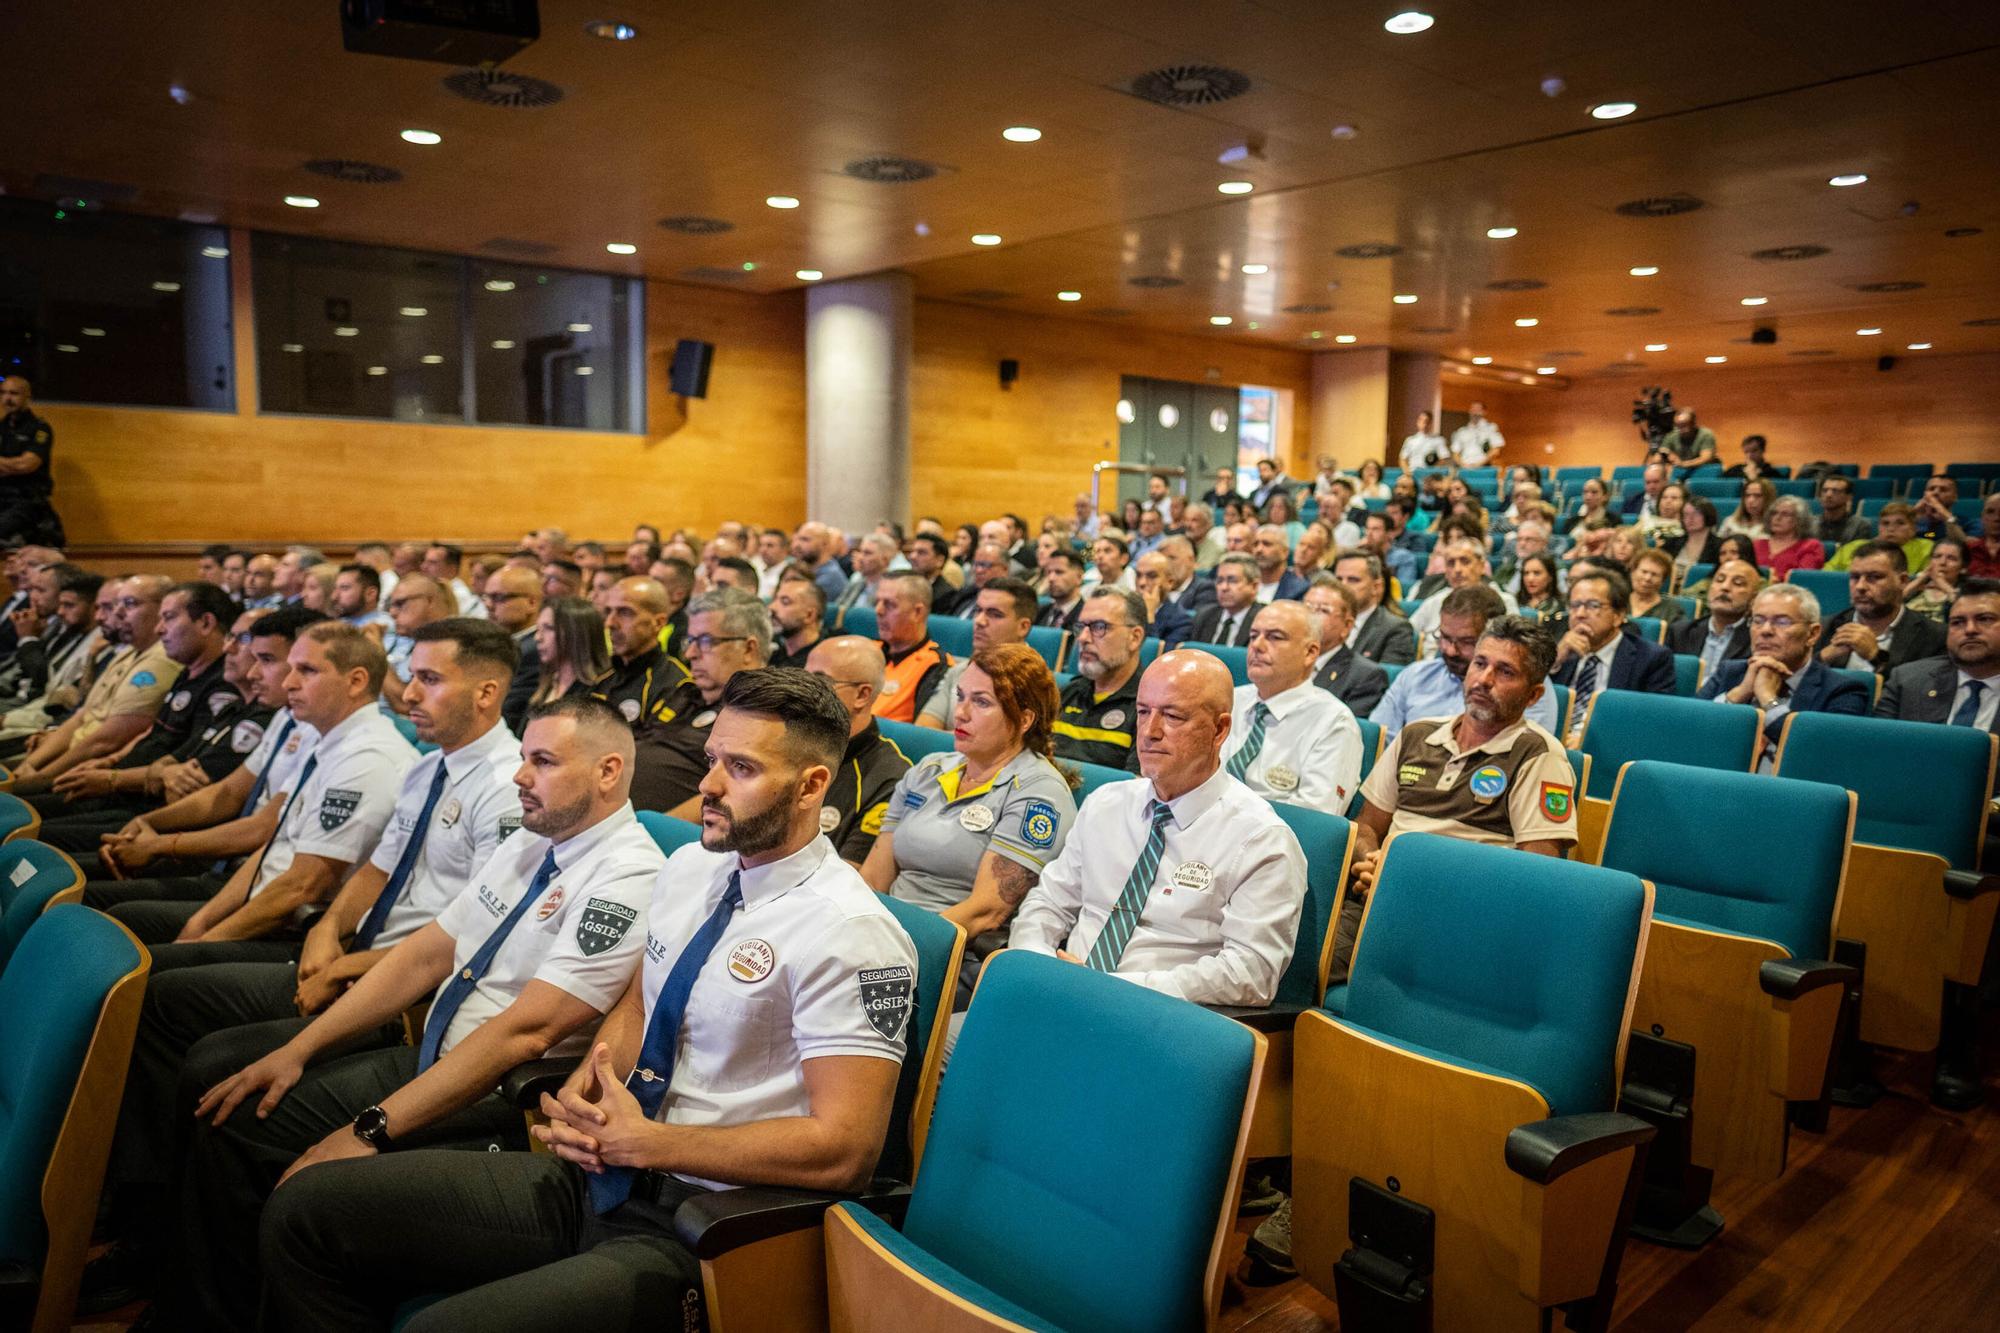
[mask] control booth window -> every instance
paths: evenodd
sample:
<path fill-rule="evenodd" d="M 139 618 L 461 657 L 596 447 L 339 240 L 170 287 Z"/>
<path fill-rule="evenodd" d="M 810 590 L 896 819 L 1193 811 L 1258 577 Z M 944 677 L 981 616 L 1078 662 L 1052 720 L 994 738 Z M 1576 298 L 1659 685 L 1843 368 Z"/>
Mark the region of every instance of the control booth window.
<path fill-rule="evenodd" d="M 643 422 L 641 305 L 637 285 L 629 279 L 528 266 L 472 261 L 470 300 L 475 391 L 481 422 L 635 432 Z"/>
<path fill-rule="evenodd" d="M 219 227 L 103 213 L 95 200 L 66 199 L 58 203 L 0 199 L 0 372 L 28 377 L 38 401 L 227 410 L 234 407 L 228 233 Z"/>

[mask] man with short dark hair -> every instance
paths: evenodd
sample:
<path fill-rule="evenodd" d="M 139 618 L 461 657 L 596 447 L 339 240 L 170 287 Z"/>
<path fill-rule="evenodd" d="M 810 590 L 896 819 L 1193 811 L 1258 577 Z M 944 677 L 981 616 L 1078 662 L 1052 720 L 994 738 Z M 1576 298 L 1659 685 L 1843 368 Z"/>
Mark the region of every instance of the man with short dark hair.
<path fill-rule="evenodd" d="M 1557 663 L 1550 679 L 1573 690 L 1569 744 L 1580 742 L 1591 700 L 1602 690 L 1616 689 L 1671 695 L 1677 690 L 1672 652 L 1663 646 L 1643 639 L 1629 626 L 1630 582 L 1617 571 L 1593 569 L 1572 576 L 1568 587 L 1568 624 L 1557 645 Z"/>
<path fill-rule="evenodd" d="M 1247 497 L 1253 509 L 1261 514 L 1274 494 L 1284 491 L 1289 495 L 1291 481 L 1273 459 L 1266 457 L 1257 460 L 1255 465 L 1258 477 L 1258 483 Z"/>
<path fill-rule="evenodd" d="M 700 594 L 689 603 L 689 630 L 684 646 L 690 663 L 691 681 L 698 697 L 672 717 L 642 730 L 633 761 L 631 800 L 636 809 L 658 811 L 683 819 L 699 818 L 699 785 L 707 769 L 706 744 L 724 689 L 736 673 L 764 667 L 772 634 L 769 611 L 753 593 L 736 589 L 720 589 Z"/>
<path fill-rule="evenodd" d="M 1085 573 L 1085 562 L 1079 553 L 1065 545 L 1051 552 L 1043 564 L 1044 583 L 1049 603 L 1038 612 L 1035 624 L 1057 628 L 1074 634 L 1083 601 L 1082 590 Z"/>
<path fill-rule="evenodd" d="M 1947 612 L 1945 656 L 1909 662 L 1889 672 L 1873 712 L 1877 717 L 1969 727 L 2000 735 L 2000 581 L 1967 578 L 1960 584 Z"/>
<path fill-rule="evenodd" d="M 956 591 L 944 574 L 950 558 L 950 547 L 943 537 L 933 532 L 920 531 L 909 538 L 904 547 L 905 558 L 911 570 L 930 581 L 934 605 L 945 605 L 956 596 Z"/>
<path fill-rule="evenodd" d="M 420 565 L 421 571 L 444 587 L 454 601 L 453 614 L 472 616 L 479 613 L 479 600 L 469 589 L 461 576 L 463 564 L 463 551 L 461 547 L 443 542 L 432 542 L 426 549 Z"/>
<path fill-rule="evenodd" d="M 1934 619 L 1907 610 L 1903 598 L 1907 564 L 1904 550 L 1892 541 L 1877 541 L 1864 544 L 1851 557 L 1847 567 L 1850 605 L 1827 622 L 1818 644 L 1818 658 L 1829 667 L 1868 667 L 1884 677 L 1906 663 L 1937 656 L 1945 650 L 1945 631 Z"/>
<path fill-rule="evenodd" d="M 1353 624 L 1356 600 L 1352 591 L 1331 573 L 1320 573 L 1313 578 L 1301 602 L 1319 619 L 1320 652 L 1314 667 L 1313 683 L 1344 703 L 1356 717 L 1367 717 L 1388 690 L 1388 674 L 1375 663 L 1355 653 L 1348 643 Z"/>
<path fill-rule="evenodd" d="M 1133 749 L 1137 686 L 1147 611 L 1137 594 L 1114 588 L 1099 588 L 1086 598 L 1075 629 L 1075 676 L 1060 690 L 1058 714 L 1052 726 L 1054 753 L 1060 758 L 1118 768 L 1126 767 Z"/>
<path fill-rule="evenodd" d="M 813 648 L 821 641 L 824 634 L 826 602 L 825 594 L 816 581 L 807 576 L 780 579 L 770 600 L 770 615 L 777 640 L 771 661 L 772 666 L 803 668 Z"/>
<path fill-rule="evenodd" d="M 1257 593 L 1260 574 L 1258 562 L 1247 554 L 1231 553 L 1218 562 L 1212 581 L 1218 600 L 1198 614 L 1186 640 L 1190 643 L 1212 643 L 1235 647 L 1246 646 L 1257 604 Z"/>
<path fill-rule="evenodd" d="M 1025 643 L 1038 602 L 1031 585 L 1010 575 L 991 580 L 976 592 L 972 622 L 972 652 L 1007 644 Z M 951 664 L 916 716 L 917 725 L 932 729 L 951 731 L 958 684 L 971 660 L 969 656 Z"/>
<path fill-rule="evenodd" d="M 393 632 L 394 620 L 380 608 L 381 577 L 377 571 L 364 564 L 353 562 L 339 567 L 329 608 L 331 614 L 358 628 L 367 629 L 374 628 L 386 637 Z"/>
<path fill-rule="evenodd" d="M 1718 446 L 1713 430 L 1699 425 L 1696 411 L 1691 408 L 1681 408 L 1674 414 L 1673 427 L 1662 439 L 1658 447 L 1678 459 L 1683 467 L 1694 468 L 1715 462 Z M 1752 437 L 1758 439 L 1760 456 L 1763 437 Z"/>
<path fill-rule="evenodd" d="M 76 711 L 30 746 L 23 760 L 14 766 L 13 792 L 23 795 L 48 790 L 58 776 L 83 764 L 112 756 L 142 735 L 183 672 L 158 639 L 162 600 L 172 585 L 161 576 L 141 575 L 116 584 L 111 635 L 124 649 L 100 672 Z"/>
<path fill-rule="evenodd" d="M 1820 538 L 1835 544 L 1836 548 L 1855 542 L 1868 540 L 1873 534 L 1873 525 L 1853 508 L 1854 486 L 1852 479 L 1841 473 L 1830 473 L 1820 479 L 1818 494 L 1822 511 L 1817 523 Z"/>
<path fill-rule="evenodd" d="M 1915 536 L 1934 542 L 1946 539 L 1963 540 L 1965 535 L 1956 520 L 1955 507 L 1959 497 L 1959 486 L 1957 478 L 1946 473 L 1937 473 L 1928 478 L 1922 494 L 1914 504 Z"/>
<path fill-rule="evenodd" d="M 1373 551 L 1350 551 L 1341 553 L 1334 562 L 1333 574 L 1354 596 L 1356 611 L 1347 642 L 1358 656 L 1382 665 L 1407 665 L 1416 660 L 1417 638 L 1407 619 L 1384 601 L 1387 589 L 1383 560 Z"/>
<path fill-rule="evenodd" d="M 621 579 L 608 597 L 605 618 L 613 659 L 613 673 L 593 692 L 619 712 L 634 727 L 667 722 L 690 705 L 694 697 L 688 669 L 662 649 L 661 638 L 670 625 L 675 608 L 664 585 L 649 576 Z"/>
<path fill-rule="evenodd" d="M 1722 476 L 1726 478 L 1748 480 L 1773 476 L 1774 470 L 1767 460 L 1767 438 L 1760 434 L 1752 434 L 1744 437 L 1741 446 L 1744 460 L 1723 470 Z"/>

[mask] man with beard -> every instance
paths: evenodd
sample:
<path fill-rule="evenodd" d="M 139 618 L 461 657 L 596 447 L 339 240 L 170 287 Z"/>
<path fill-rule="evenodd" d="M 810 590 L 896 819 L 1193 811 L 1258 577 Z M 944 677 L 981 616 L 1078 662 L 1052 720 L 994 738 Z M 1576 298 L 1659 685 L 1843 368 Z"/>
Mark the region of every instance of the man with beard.
<path fill-rule="evenodd" d="M 803 668 L 806 659 L 825 634 L 826 595 L 811 578 L 796 577 L 781 578 L 768 606 L 776 639 L 771 665 Z"/>
<path fill-rule="evenodd" d="M 550 1122 L 534 1131 L 553 1153 L 400 1153 L 295 1175 L 274 1195 L 263 1219 L 270 1323 L 298 1330 L 382 1328 L 400 1303 L 423 1292 L 458 1291 L 409 1320 L 411 1333 L 468 1327 L 651 1327 L 666 1313 L 700 1327 L 700 1265 L 674 1235 L 671 1218 L 682 1200 L 715 1188 L 746 1184 L 844 1192 L 866 1183 L 885 1140 L 911 1012 L 916 953 L 886 907 L 820 832 L 820 807 L 849 735 L 848 715 L 826 683 L 790 669 L 744 671 L 730 681 L 708 743 L 712 766 L 702 784 L 702 845 L 682 847 L 659 875 L 648 915 L 644 964 L 578 1069 L 541 1107 Z"/>
<path fill-rule="evenodd" d="M 256 1322 L 258 1209 L 268 1191 L 308 1166 L 429 1146 L 525 1147 L 521 1114 L 494 1092 L 504 1073 L 527 1060 L 588 1050 L 587 1031 L 628 989 L 645 936 L 639 926 L 664 860 L 627 800 L 633 756 L 631 731 L 604 703 L 575 695 L 532 710 L 514 783 L 520 792 L 522 833 L 505 839 L 440 915 L 404 939 L 313 1022 L 278 1049 L 239 1071 L 228 1059 L 242 1049 L 225 1031 L 190 1050 L 182 1081 L 187 1089 L 213 1080 L 199 1102 L 178 1224 L 185 1252 L 172 1272 L 185 1284 L 169 1296 L 169 1314 L 191 1324 L 244 1329 Z M 427 996 L 433 997 L 419 1043 L 341 1055 L 347 1043 L 378 1030 Z M 438 1220 L 430 1207 L 416 1207 L 399 1220 L 427 1230 Z M 366 1229 L 385 1235 L 386 1215 Z"/>
<path fill-rule="evenodd" d="M 1710 580 L 1707 617 L 1678 619 L 1666 629 L 1666 644 L 1674 653 L 1699 656 L 1704 675 L 1712 675 L 1722 662 L 1747 659 L 1750 651 L 1750 637 L 1747 619 L 1751 600 L 1763 584 L 1755 567 L 1743 561 L 1731 560 L 1718 564 Z"/>
<path fill-rule="evenodd" d="M 1871 668 L 1883 677 L 1906 663 L 1937 656 L 1945 650 L 1945 633 L 1936 620 L 1906 609 L 1903 598 L 1909 566 L 1904 550 L 1891 541 L 1866 542 L 1854 552 L 1847 566 L 1850 606 L 1828 619 L 1818 641 L 1818 659 L 1829 667 Z"/>
<path fill-rule="evenodd" d="M 1874 711 L 1876 717 L 1971 727 L 2000 734 L 2000 658 L 2000 581 L 1969 579 L 1962 582 L 1948 610 L 1946 655 L 1907 664 L 1890 673 Z"/>
<path fill-rule="evenodd" d="M 699 818 L 699 785 L 708 766 L 705 753 L 708 733 L 716 718 L 719 700 L 729 680 L 738 672 L 765 666 L 772 631 L 769 611 L 752 593 L 736 589 L 719 589 L 697 595 L 689 604 L 688 632 L 683 644 L 697 697 L 670 719 L 641 730 L 633 764 L 631 795 L 634 807 L 690 820 Z"/>
<path fill-rule="evenodd" d="M 1146 608 L 1137 593 L 1116 589 L 1099 589 L 1086 599 L 1076 627 L 1076 676 L 1061 690 L 1059 713 L 1051 728 L 1056 758 L 1126 769 L 1132 757 L 1140 657 L 1146 630 Z"/>
<path fill-rule="evenodd" d="M 1423 719 L 1444 718 L 1457 714 L 1464 705 L 1466 681 L 1473 653 L 1489 622 L 1507 614 L 1499 593 L 1483 583 L 1452 589 L 1438 607 L 1437 655 L 1403 669 L 1370 715 L 1390 741 L 1410 723 Z M 1553 691 L 1538 689 L 1526 700 L 1526 717 L 1551 734 L 1559 728 Z"/>

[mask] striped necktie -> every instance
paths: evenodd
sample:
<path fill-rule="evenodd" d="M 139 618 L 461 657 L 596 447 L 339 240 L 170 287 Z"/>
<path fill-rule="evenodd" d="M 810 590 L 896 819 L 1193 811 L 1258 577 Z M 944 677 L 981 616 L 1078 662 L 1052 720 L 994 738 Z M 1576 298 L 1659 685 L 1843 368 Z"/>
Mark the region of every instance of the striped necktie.
<path fill-rule="evenodd" d="M 472 993 L 528 907 L 538 901 L 559 870 L 552 846 L 527 889 L 500 925 L 496 927 L 465 967 L 452 977 L 439 992 L 429 1012 L 419 1048 L 417 1069 L 420 1074 L 431 1066 L 439 1056 L 443 1039 L 453 1019 L 467 997 Z"/>
<path fill-rule="evenodd" d="M 1155 799 L 1151 804 L 1149 832 L 1143 849 L 1086 960 L 1090 968 L 1105 972 L 1115 972 L 1122 953 L 1135 931 L 1159 868 L 1163 851 L 1167 824 L 1173 816 L 1170 806 Z"/>
<path fill-rule="evenodd" d="M 1597 688 L 1600 659 L 1594 655 L 1586 658 L 1576 673 L 1571 707 L 1570 743 L 1575 744 L 1580 737 L 1586 723 L 1588 705 Z"/>
<path fill-rule="evenodd" d="M 1266 725 L 1272 713 L 1261 700 L 1252 708 L 1249 724 L 1243 744 L 1227 763 L 1226 768 L 1230 775 L 1240 780 L 1260 754 L 1266 737 Z"/>
<path fill-rule="evenodd" d="M 370 949 L 411 876 L 430 827 L 431 818 L 445 788 L 448 776 L 442 755 L 420 815 L 390 876 L 357 933 L 352 947 L 358 952 Z"/>

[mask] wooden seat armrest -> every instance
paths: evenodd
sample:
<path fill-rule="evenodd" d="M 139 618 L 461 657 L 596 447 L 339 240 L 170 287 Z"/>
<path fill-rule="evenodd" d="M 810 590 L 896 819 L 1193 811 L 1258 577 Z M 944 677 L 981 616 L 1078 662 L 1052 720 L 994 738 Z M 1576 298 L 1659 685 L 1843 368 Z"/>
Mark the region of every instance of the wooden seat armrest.
<path fill-rule="evenodd" d="M 676 1211 L 674 1222 L 676 1237 L 700 1260 L 709 1261 L 740 1247 L 777 1236 L 810 1228 L 817 1229 L 826 1210 L 839 1202 L 850 1201 L 899 1223 L 908 1206 L 910 1186 L 880 1178 L 864 1193 L 853 1195 L 773 1187 L 740 1187 L 698 1194 L 684 1201 Z"/>
<path fill-rule="evenodd" d="M 1848 985 L 1858 979 L 1858 970 L 1850 966 L 1821 960 L 1779 959 L 1760 963 L 1759 974 L 1760 987 L 1765 993 L 1778 999 L 1793 1000 L 1810 991 L 1832 985 Z"/>
<path fill-rule="evenodd" d="M 1657 1133 L 1653 1126 L 1635 1117 L 1615 1112 L 1597 1112 L 1555 1117 L 1519 1126 L 1508 1133 L 1504 1148 L 1506 1163 L 1516 1174 L 1536 1184 L 1548 1185 L 1571 1171 L 1613 1152 L 1649 1143 Z"/>

